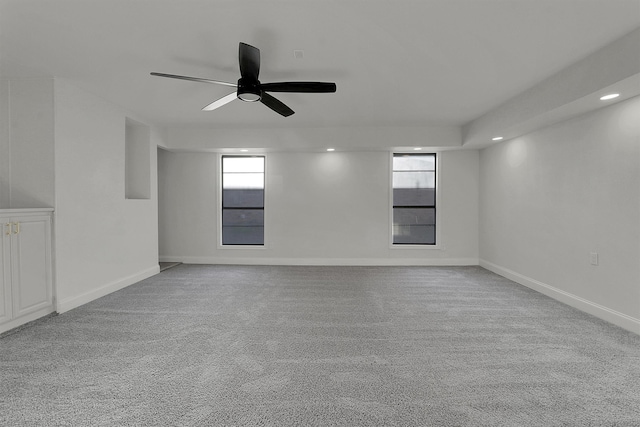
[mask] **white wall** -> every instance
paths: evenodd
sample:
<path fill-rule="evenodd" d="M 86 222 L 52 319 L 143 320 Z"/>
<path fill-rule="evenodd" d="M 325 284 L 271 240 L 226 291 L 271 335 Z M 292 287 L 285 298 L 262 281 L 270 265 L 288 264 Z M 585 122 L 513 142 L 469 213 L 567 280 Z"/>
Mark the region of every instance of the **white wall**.
<path fill-rule="evenodd" d="M 192 150 L 201 151 L 227 149 L 255 149 L 271 151 L 323 151 L 327 148 L 334 146 L 346 151 L 360 150 L 364 151 L 389 150 L 391 146 L 395 149 L 410 149 L 414 147 L 437 147 L 458 148 L 462 146 L 461 129 L 457 126 L 399 126 L 335 127 L 309 128 L 250 128 L 209 128 L 171 127 L 166 130 L 166 147 L 175 150 Z"/>
<path fill-rule="evenodd" d="M 125 122 L 127 113 L 95 96 L 77 88 L 65 80 L 56 80 L 55 93 L 55 262 L 58 303 L 58 311 L 65 311 L 154 274 L 158 271 L 157 210 L 155 167 L 151 172 L 152 198 L 147 200 L 125 200 Z M 156 144 L 161 143 L 156 131 L 152 128 L 150 164 L 156 165 Z"/>
<path fill-rule="evenodd" d="M 168 256 L 174 259 L 180 259 L 209 256 L 216 251 L 216 222 L 217 218 L 215 193 L 216 183 L 216 155 L 209 153 L 172 153 L 158 148 L 158 184 L 159 224 L 159 252 L 161 261 Z"/>
<path fill-rule="evenodd" d="M 217 200 L 218 154 L 171 152 L 161 150 L 159 155 L 160 247 L 161 260 L 212 263 L 347 264 L 478 264 L 477 202 L 478 151 L 445 151 L 440 154 L 441 230 L 441 249 L 390 248 L 390 153 L 381 151 L 325 152 L 267 152 L 265 227 L 266 248 L 262 249 L 219 248 Z"/>
<path fill-rule="evenodd" d="M 10 106 L 9 99 L 9 80 L 5 79 L 0 79 L 0 209 L 6 208 L 10 208 L 10 155 L 9 122 L 9 110 Z"/>
<path fill-rule="evenodd" d="M 54 115 L 54 84 L 53 79 L 13 79 L 2 81 L 0 92 L 0 165 L 0 208 L 29 208 L 54 207 L 54 143 L 53 139 Z"/>
<path fill-rule="evenodd" d="M 617 324 L 640 334 L 640 99 L 636 97 L 482 150 L 480 160 L 480 249 L 481 265 L 565 302 Z M 599 253 L 599 266 L 590 265 L 591 252 Z"/>

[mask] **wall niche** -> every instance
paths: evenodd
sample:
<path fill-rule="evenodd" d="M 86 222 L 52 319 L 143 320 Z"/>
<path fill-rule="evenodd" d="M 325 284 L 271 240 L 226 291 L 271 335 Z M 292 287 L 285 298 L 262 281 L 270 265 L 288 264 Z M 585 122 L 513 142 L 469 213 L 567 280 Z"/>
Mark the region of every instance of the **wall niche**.
<path fill-rule="evenodd" d="M 150 130 L 149 126 L 126 117 L 125 122 L 125 199 L 150 199 Z"/>

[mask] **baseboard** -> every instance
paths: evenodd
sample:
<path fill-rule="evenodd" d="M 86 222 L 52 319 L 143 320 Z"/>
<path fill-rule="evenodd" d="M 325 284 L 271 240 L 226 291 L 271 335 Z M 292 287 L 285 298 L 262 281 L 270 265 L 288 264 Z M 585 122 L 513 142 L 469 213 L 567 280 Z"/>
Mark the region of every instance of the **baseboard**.
<path fill-rule="evenodd" d="M 80 295 L 64 299 L 58 301 L 56 309 L 57 313 L 63 313 L 77 307 L 121 289 L 159 273 L 159 265 L 154 265 L 156 266 L 144 270 L 132 275 L 125 277 L 102 286 Z"/>
<path fill-rule="evenodd" d="M 281 265 L 314 266 L 457 266 L 478 265 L 479 260 L 476 258 L 445 258 L 441 259 L 435 258 L 386 258 L 382 259 L 378 258 L 289 258 L 231 257 L 226 258 L 214 257 L 186 257 L 160 256 L 160 262 L 180 262 L 186 264 L 213 264 L 236 265 Z"/>
<path fill-rule="evenodd" d="M 495 273 L 550 297 L 561 302 L 606 321 L 640 335 L 640 319 L 618 312 L 609 308 L 577 296 L 531 278 L 525 276 L 511 270 L 481 259 L 479 265 Z"/>

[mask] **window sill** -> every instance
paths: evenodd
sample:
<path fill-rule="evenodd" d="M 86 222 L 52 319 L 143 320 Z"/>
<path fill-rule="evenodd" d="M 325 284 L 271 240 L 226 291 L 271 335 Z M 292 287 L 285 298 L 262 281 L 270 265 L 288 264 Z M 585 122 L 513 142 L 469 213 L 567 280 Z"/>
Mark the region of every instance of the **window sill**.
<path fill-rule="evenodd" d="M 232 250 L 243 250 L 247 249 L 252 250 L 262 250 L 266 249 L 266 245 L 226 245 L 218 244 L 218 249 L 227 250 L 227 249 Z"/>
<path fill-rule="evenodd" d="M 436 244 L 437 245 L 429 245 L 407 244 L 391 244 L 389 249 L 398 249 L 421 250 L 444 250 L 444 246 Z"/>

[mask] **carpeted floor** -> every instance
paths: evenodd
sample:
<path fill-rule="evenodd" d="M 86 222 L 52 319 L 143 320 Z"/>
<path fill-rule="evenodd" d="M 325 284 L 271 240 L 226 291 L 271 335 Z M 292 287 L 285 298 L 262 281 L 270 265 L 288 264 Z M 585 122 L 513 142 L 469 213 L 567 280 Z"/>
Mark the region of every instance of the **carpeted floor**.
<path fill-rule="evenodd" d="M 478 267 L 311 267 L 179 265 L 158 275 L 69 312 L 0 338 L 0 426 L 529 426 L 640 426 L 640 337 L 561 304 Z"/>

